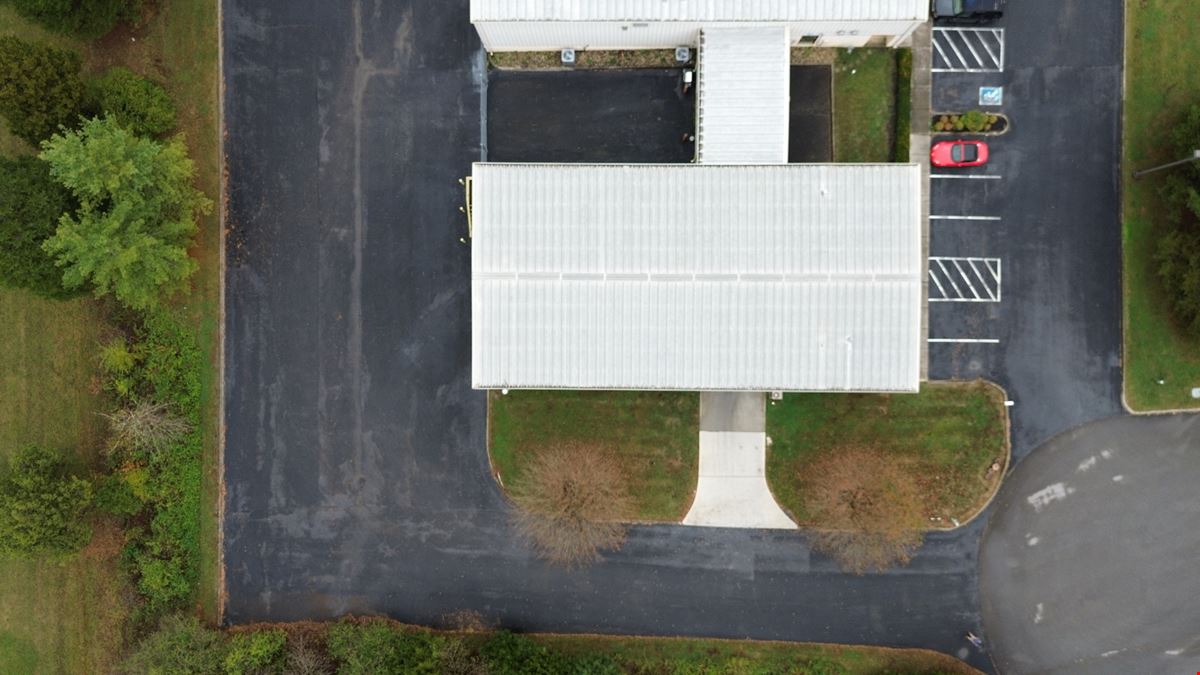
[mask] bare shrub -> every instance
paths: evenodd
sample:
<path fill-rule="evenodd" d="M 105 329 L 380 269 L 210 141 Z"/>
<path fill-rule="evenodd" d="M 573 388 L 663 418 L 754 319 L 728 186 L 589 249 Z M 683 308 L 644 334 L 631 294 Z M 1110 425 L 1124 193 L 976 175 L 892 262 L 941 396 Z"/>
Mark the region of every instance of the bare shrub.
<path fill-rule="evenodd" d="M 540 451 L 527 466 L 511 491 L 516 506 L 515 519 L 518 530 L 531 541 L 538 553 L 546 559 L 569 567 L 594 561 L 602 550 L 619 548 L 625 540 L 625 525 L 619 520 L 630 517 L 632 503 L 619 463 L 612 453 L 601 447 L 574 443 Z"/>
<path fill-rule="evenodd" d="M 291 635 L 288 640 L 284 672 L 290 675 L 331 675 L 334 671 L 332 662 L 311 639 L 300 635 Z"/>
<path fill-rule="evenodd" d="M 109 421 L 111 430 L 110 447 L 111 451 L 154 452 L 163 450 L 181 441 L 191 430 L 191 425 L 184 419 L 172 413 L 165 404 L 146 402 L 141 402 L 131 407 L 118 409 L 115 413 L 102 415 Z"/>
<path fill-rule="evenodd" d="M 827 454 L 805 469 L 804 481 L 807 507 L 811 512 L 820 514 L 831 530 L 814 533 L 812 546 L 835 559 L 843 569 L 859 574 L 872 570 L 879 571 L 897 564 L 905 565 L 922 542 L 922 532 L 925 522 L 923 502 L 919 487 L 897 457 L 872 449 L 864 448 L 846 448 Z"/>

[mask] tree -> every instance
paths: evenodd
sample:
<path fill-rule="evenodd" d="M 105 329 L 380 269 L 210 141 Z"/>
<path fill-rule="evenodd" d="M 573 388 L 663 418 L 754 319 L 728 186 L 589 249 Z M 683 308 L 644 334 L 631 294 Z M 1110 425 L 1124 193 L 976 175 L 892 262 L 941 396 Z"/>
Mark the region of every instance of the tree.
<path fill-rule="evenodd" d="M 195 169 L 180 138 L 164 143 L 135 136 L 111 117 L 87 120 L 81 130 L 57 134 L 43 145 L 42 157 L 50 164 L 52 175 L 71 191 L 80 204 L 76 213 L 62 216 L 56 234 L 45 242 L 45 251 L 55 255 L 58 264 L 64 268 L 63 284 L 70 289 L 91 283 L 97 296 L 111 293 L 127 307 L 143 310 L 157 306 L 165 296 L 185 288 L 197 265 L 186 251 L 197 230 L 196 216 L 211 210 L 211 202 L 191 185 Z"/>
<path fill-rule="evenodd" d="M 113 67 L 93 82 L 93 97 L 100 110 L 112 116 L 117 122 L 139 136 L 154 136 L 167 132 L 175 126 L 176 110 L 170 97 L 160 85 L 123 67 Z"/>
<path fill-rule="evenodd" d="M 631 501 L 618 461 L 605 449 L 576 444 L 539 452 L 513 486 L 512 497 L 518 508 L 514 515 L 518 530 L 530 540 L 539 554 L 551 561 L 569 566 L 589 562 L 597 558 L 600 550 L 619 548 L 624 541 L 625 527 L 621 520 L 631 512 Z"/>
<path fill-rule="evenodd" d="M 1200 166 L 1190 164 L 1177 169 L 1167 177 L 1162 189 L 1164 199 L 1171 207 L 1169 226 L 1158 241 L 1156 252 L 1159 279 L 1167 293 L 1172 313 L 1177 322 L 1191 334 L 1200 336 Z M 1172 138 L 1176 154 L 1188 156 L 1200 146 L 1200 104 L 1192 107 L 1173 131 Z"/>
<path fill-rule="evenodd" d="M 835 559 L 845 570 L 860 574 L 869 570 L 882 570 L 896 564 L 906 564 L 923 539 L 922 530 L 926 523 L 920 489 L 898 462 L 902 460 L 875 449 L 850 447 L 829 453 L 805 470 L 810 487 L 806 492 L 806 508 L 813 513 L 819 513 L 832 529 L 813 533 L 812 546 Z"/>
<path fill-rule="evenodd" d="M 85 88 L 79 74 L 81 63 L 80 57 L 73 52 L 46 45 L 26 42 L 14 37 L 0 37 L 0 112 L 12 133 L 36 146 L 64 126 L 69 127 L 76 124 L 85 102 Z"/>
<path fill-rule="evenodd" d="M 0 479 L 0 552 L 16 555 L 58 554 L 76 551 L 89 541 L 92 531 L 83 517 L 91 502 L 92 492 L 89 482 L 69 474 L 62 454 L 39 446 L 29 445 L 17 451 L 7 471 Z"/>
<path fill-rule="evenodd" d="M 109 32 L 119 20 L 134 21 L 138 18 L 142 4 L 141 0 L 8 0 L 18 13 L 54 31 L 86 38 L 97 38 Z"/>
<path fill-rule="evenodd" d="M 12 159 L 0 157 L 0 285 L 27 289 L 42 296 L 62 299 L 78 293 L 66 290 L 62 282 L 62 270 L 55 265 L 53 259 L 43 248 L 44 242 L 55 233 L 60 217 L 74 206 L 70 194 L 50 175 L 48 164 L 34 157 L 24 157 Z"/>

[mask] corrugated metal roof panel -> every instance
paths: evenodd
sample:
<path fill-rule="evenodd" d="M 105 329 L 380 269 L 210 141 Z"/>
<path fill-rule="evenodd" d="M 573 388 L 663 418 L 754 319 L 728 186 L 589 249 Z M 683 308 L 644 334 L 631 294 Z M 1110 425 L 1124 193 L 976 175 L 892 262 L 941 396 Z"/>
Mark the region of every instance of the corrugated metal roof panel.
<path fill-rule="evenodd" d="M 790 73 L 790 47 L 787 25 L 704 29 L 700 37 L 697 100 L 697 160 L 704 163 L 745 164 L 766 164 L 787 163 L 788 153 Z"/>
<path fill-rule="evenodd" d="M 725 390 L 912 391 L 918 386 L 922 268 L 920 257 L 919 169 L 913 165 L 543 165 L 475 164 L 473 176 L 472 306 L 473 384 L 480 388 L 558 388 Z"/>
<path fill-rule="evenodd" d="M 471 0 L 471 21 L 758 21 L 918 20 L 923 22 L 929 15 L 929 0 Z"/>

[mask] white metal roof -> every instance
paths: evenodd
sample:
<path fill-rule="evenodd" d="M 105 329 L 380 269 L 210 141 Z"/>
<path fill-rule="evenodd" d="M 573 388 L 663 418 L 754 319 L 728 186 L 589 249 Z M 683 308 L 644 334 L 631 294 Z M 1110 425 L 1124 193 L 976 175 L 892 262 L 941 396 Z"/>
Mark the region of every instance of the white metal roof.
<path fill-rule="evenodd" d="M 471 0 L 471 21 L 756 21 L 763 22 L 780 21 L 909 20 L 925 21 L 929 14 L 929 0 Z"/>
<path fill-rule="evenodd" d="M 476 388 L 591 388 L 604 389 L 913 391 L 919 379 L 922 266 L 920 249 L 919 170 L 915 165 L 532 165 L 475 164 L 472 185 L 472 379 Z"/>
<path fill-rule="evenodd" d="M 697 105 L 697 160 L 704 163 L 745 164 L 767 164 L 786 163 L 788 158 L 790 73 L 790 46 L 787 25 L 768 25 L 752 27 L 724 28 L 706 28 L 700 34 Z"/>

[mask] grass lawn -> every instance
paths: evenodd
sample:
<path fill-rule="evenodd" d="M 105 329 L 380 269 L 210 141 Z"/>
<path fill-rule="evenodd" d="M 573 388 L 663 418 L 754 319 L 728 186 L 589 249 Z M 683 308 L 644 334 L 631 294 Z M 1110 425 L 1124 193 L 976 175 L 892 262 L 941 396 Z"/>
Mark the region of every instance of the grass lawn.
<path fill-rule="evenodd" d="M 103 404 L 93 394 L 97 347 L 104 322 L 94 302 L 86 299 L 67 302 L 43 301 L 23 292 L 0 290 L 0 395 L 7 405 L 0 409 L 0 452 L 6 455 L 21 443 L 37 442 L 80 450 L 80 464 L 94 465 L 105 429 L 96 414 Z M 36 672 L 110 672 L 123 646 L 126 613 L 131 597 L 114 559 L 123 542 L 111 527 L 101 527 L 90 548 L 66 563 L 0 562 L 0 672 L 24 672 L 36 661 Z M 119 27 L 111 34 L 91 44 L 53 35 L 20 18 L 6 5 L 0 5 L 0 34 L 13 34 L 29 40 L 43 40 L 78 51 L 83 56 L 85 72 L 94 73 L 119 63 L 166 84 L 179 111 L 179 130 L 184 133 L 198 171 L 198 187 L 216 201 L 220 177 L 217 88 L 217 6 L 215 0 L 172 0 L 160 3 L 139 29 Z M 193 252 L 200 264 L 190 296 L 184 300 L 215 366 L 205 377 L 206 415 L 205 510 L 201 588 L 195 601 L 207 619 L 217 619 L 219 591 L 217 431 L 217 356 L 219 333 L 219 220 L 216 214 L 200 220 L 200 234 Z M 0 153 L 12 156 L 36 151 L 11 135 L 0 121 Z"/>
<path fill-rule="evenodd" d="M 1191 66 L 1200 62 L 1200 42 L 1196 41 L 1195 27 L 1200 24 L 1200 4 L 1192 0 L 1158 0 L 1127 3 L 1126 38 L 1126 92 L 1124 112 L 1124 202 L 1123 206 L 1125 382 L 1126 401 L 1133 409 L 1142 411 L 1199 407 L 1200 401 L 1190 397 L 1190 388 L 1200 385 L 1200 339 L 1186 336 L 1173 326 L 1152 256 L 1166 216 L 1158 191 L 1163 174 L 1153 174 L 1136 181 L 1129 178 L 1130 171 L 1178 159 L 1168 139 L 1173 124 L 1188 106 L 1200 103 L 1200 69 Z"/>
<path fill-rule="evenodd" d="M 893 154 L 893 130 L 895 111 L 896 50 L 881 48 L 860 48 L 853 50 L 838 50 L 833 69 L 833 125 L 835 162 L 890 162 Z"/>
<path fill-rule="evenodd" d="M 558 651 L 569 654 L 608 653 L 622 663 L 639 666 L 646 672 L 716 672 L 792 672 L 799 664 L 811 664 L 812 672 L 836 672 L 848 675 L 865 675 L 885 673 L 938 673 L 948 675 L 967 675 L 978 672 L 955 658 L 933 651 L 799 643 L 670 638 L 625 638 L 601 636 L 533 635 L 534 639 Z M 827 670 L 820 670 L 815 664 L 827 665 Z M 721 663 L 729 666 L 727 670 L 719 669 Z M 843 667 L 835 671 L 831 663 Z"/>
<path fill-rule="evenodd" d="M 23 291 L 0 289 L 0 392 L 5 405 L 0 406 L 0 456 L 7 460 L 19 446 L 31 443 L 78 451 L 78 464 L 83 472 L 98 464 L 104 423 L 95 413 L 102 409 L 100 399 L 91 393 L 102 323 L 94 303 L 87 299 L 64 302 L 44 301 Z M 0 560 L 0 673 L 53 672 L 109 672 L 122 645 L 125 604 L 120 597 L 126 588 L 117 566 L 121 535 L 110 526 L 101 526 L 93 543 L 84 553 L 64 563 L 46 560 Z"/>
<path fill-rule="evenodd" d="M 564 443 L 578 442 L 605 447 L 615 452 L 620 461 L 636 506 L 635 520 L 679 522 L 690 506 L 697 485 L 699 396 L 693 393 L 554 391 L 512 391 L 507 395 L 491 394 L 489 401 L 489 446 L 493 465 L 504 484 L 512 485 L 520 479 L 523 465 L 540 450 Z"/>
<path fill-rule="evenodd" d="M 1002 471 L 988 473 L 993 461 L 1005 466 L 1008 448 L 1003 392 L 987 383 L 926 383 L 919 394 L 791 394 L 767 409 L 767 431 L 772 443 L 768 450 L 767 473 L 770 488 L 779 502 L 801 526 L 823 527 L 820 509 L 806 498 L 806 468 L 830 453 L 849 448 L 864 448 L 892 455 L 919 486 L 927 516 L 963 520 L 971 517 L 996 489 Z"/>

